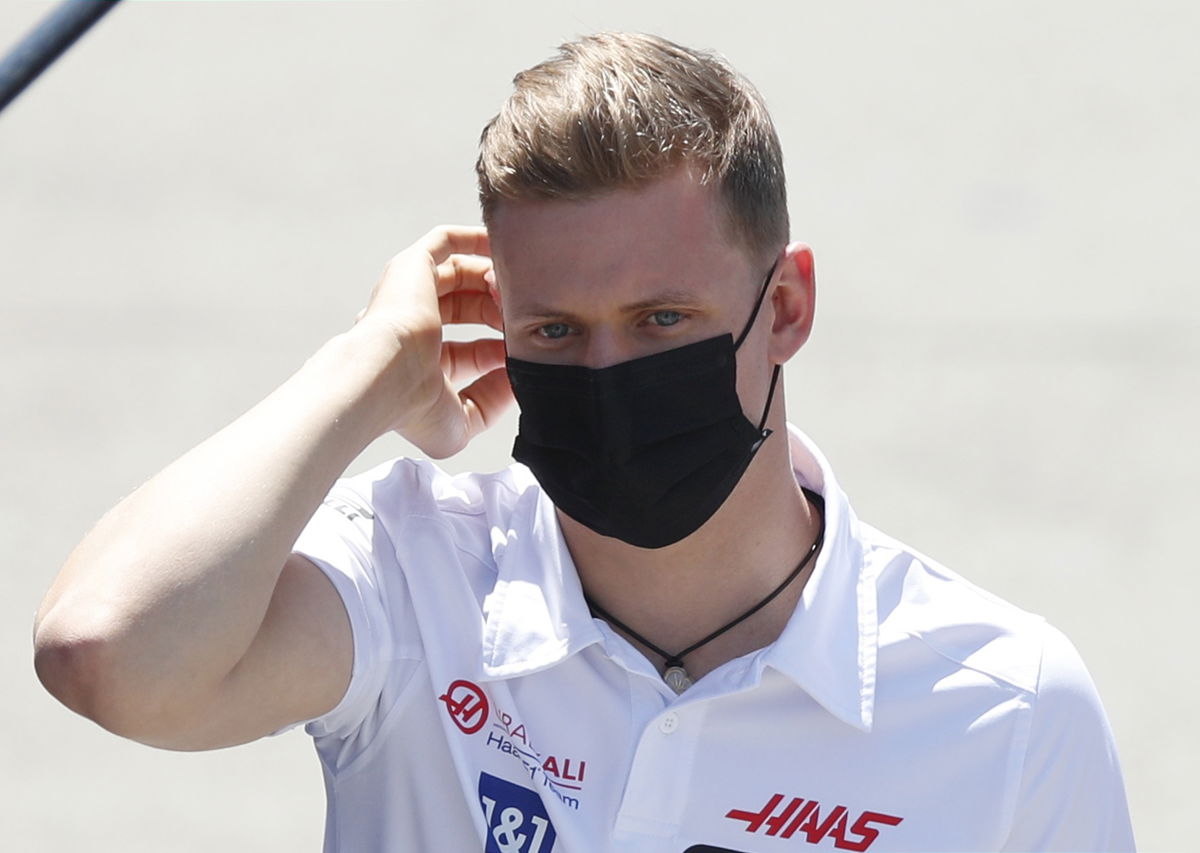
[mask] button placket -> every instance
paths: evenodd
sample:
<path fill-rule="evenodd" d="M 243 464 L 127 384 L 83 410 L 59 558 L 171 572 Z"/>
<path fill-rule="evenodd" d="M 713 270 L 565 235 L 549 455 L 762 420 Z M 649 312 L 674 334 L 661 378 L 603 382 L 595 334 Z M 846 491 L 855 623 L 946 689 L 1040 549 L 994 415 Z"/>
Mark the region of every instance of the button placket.
<path fill-rule="evenodd" d="M 695 763 L 706 703 L 689 703 L 684 709 L 665 709 L 647 719 L 637 744 L 615 828 L 621 834 L 628 833 L 634 836 L 669 837 L 677 832 L 690 794 L 691 769 Z"/>

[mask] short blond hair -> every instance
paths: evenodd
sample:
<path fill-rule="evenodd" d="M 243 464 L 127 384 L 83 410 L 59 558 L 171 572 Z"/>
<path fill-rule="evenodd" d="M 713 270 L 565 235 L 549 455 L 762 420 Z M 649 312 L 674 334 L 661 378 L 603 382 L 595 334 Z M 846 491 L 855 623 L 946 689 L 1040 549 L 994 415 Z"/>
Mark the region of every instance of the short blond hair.
<path fill-rule="evenodd" d="M 490 224 L 498 204 L 504 200 L 585 199 L 616 189 L 639 187 L 684 164 L 704 183 L 715 183 L 726 208 L 731 236 L 756 258 L 767 258 L 778 252 L 788 239 L 788 215 L 781 147 L 766 107 L 757 90 L 722 58 L 713 53 L 692 50 L 652 35 L 604 32 L 561 45 L 557 55 L 514 77 L 514 90 L 497 115 L 484 128 L 476 167 L 484 222 Z"/>

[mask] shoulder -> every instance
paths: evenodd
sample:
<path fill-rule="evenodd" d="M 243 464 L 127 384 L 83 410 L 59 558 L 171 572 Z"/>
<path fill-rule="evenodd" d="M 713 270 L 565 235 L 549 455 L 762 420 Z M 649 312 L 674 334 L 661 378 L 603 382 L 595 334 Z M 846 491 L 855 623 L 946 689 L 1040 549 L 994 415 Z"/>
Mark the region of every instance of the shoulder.
<path fill-rule="evenodd" d="M 1044 657 L 1050 658 L 1055 671 L 1082 665 L 1064 637 L 1040 616 L 1027 611 L 991 593 L 934 560 L 867 525 L 861 525 L 864 561 L 868 574 L 876 579 L 878 595 L 880 644 L 917 641 L 940 656 L 1032 696 L 1038 692 Z"/>
<path fill-rule="evenodd" d="M 391 527 L 405 519 L 491 519 L 512 513 L 520 503 L 539 490 L 536 482 L 525 466 L 515 465 L 494 473 L 449 473 L 428 460 L 401 457 L 375 467 L 356 476 L 340 480 L 330 492 L 325 504 L 335 509 L 357 512 Z"/>
<path fill-rule="evenodd" d="M 293 548 L 316 562 L 358 578 L 357 584 L 399 590 L 405 577 L 431 562 L 443 566 L 461 564 L 480 585 L 495 573 L 496 532 L 524 531 L 532 524 L 540 494 L 535 481 L 522 465 L 491 474 L 450 474 L 428 461 L 400 457 L 335 483 Z"/>
<path fill-rule="evenodd" d="M 864 524 L 863 537 L 865 566 L 876 578 L 880 648 L 895 650 L 914 643 L 963 669 L 981 674 L 1033 712 L 1027 719 L 1027 735 L 1035 745 L 1039 739 L 1049 742 L 1071 730 L 1075 740 L 1090 740 L 1090 748 L 1109 753 L 1112 748 L 1108 725 L 1095 685 L 1077 649 L 1064 634 L 1040 616 L 1024 610 L 983 589 L 940 564 Z"/>

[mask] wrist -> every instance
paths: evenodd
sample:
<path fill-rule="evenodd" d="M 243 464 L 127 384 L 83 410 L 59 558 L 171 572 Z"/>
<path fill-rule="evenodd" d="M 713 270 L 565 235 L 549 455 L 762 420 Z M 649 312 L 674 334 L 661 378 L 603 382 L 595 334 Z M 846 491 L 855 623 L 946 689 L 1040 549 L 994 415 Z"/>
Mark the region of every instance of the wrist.
<path fill-rule="evenodd" d="M 355 327 L 328 340 L 306 363 L 300 372 L 319 396 L 327 402 L 333 423 L 338 429 L 355 435 L 363 447 L 395 427 L 401 405 L 395 382 L 389 379 L 401 350 L 393 337 L 380 334 L 375 330 Z"/>

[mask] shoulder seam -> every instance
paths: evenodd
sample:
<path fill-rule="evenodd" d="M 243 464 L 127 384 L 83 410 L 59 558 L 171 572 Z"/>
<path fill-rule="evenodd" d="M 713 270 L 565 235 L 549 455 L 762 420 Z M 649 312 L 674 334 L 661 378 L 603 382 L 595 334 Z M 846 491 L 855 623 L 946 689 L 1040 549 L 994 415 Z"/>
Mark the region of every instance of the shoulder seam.
<path fill-rule="evenodd" d="M 1044 637 L 1038 644 L 1038 670 L 1032 687 L 1023 686 L 1000 674 L 970 663 L 946 652 L 931 642 L 924 636 L 907 629 L 900 629 L 897 633 L 907 636 L 919 642 L 937 655 L 962 667 L 978 673 L 1007 686 L 1026 696 L 1035 697 L 1037 693 L 1045 650 Z M 1045 620 L 1040 617 L 1034 617 L 1041 628 L 1045 626 Z"/>

